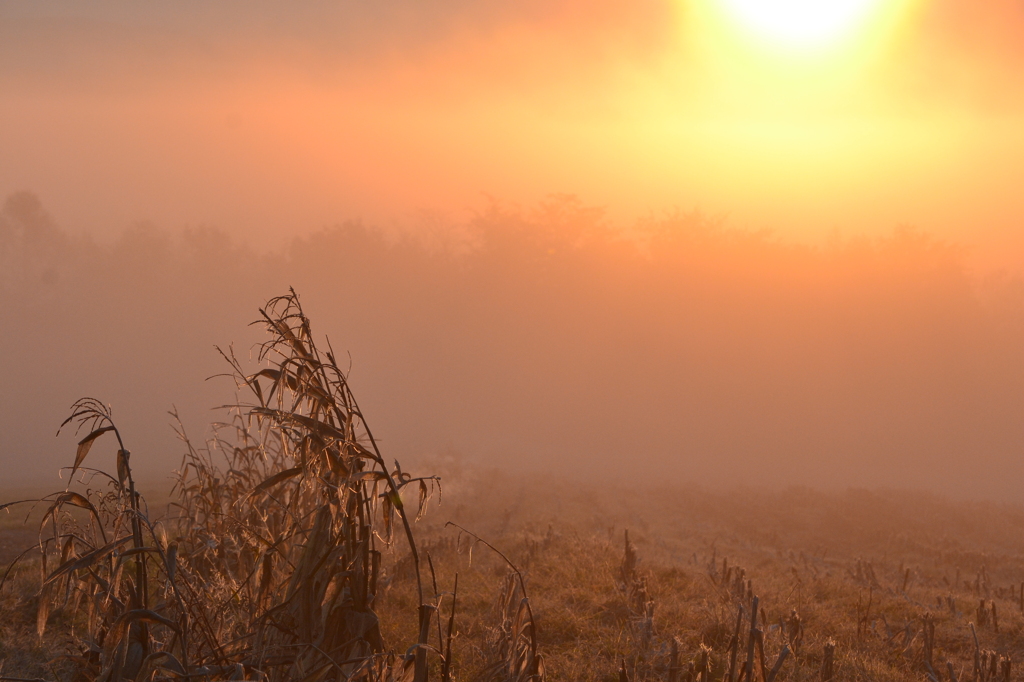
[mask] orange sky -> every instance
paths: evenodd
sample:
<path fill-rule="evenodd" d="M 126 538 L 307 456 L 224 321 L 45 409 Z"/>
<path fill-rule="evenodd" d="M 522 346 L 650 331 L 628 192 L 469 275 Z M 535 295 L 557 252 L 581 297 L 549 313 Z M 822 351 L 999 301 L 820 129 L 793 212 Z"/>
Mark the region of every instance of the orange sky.
<path fill-rule="evenodd" d="M 267 244 L 352 217 L 416 226 L 425 212 L 458 222 L 483 205 L 483 194 L 531 206 L 551 192 L 574 193 L 589 205 L 604 206 L 619 225 L 678 206 L 727 215 L 731 224 L 817 242 L 833 234 L 881 234 L 905 223 L 974 247 L 976 264 L 1024 270 L 1024 6 L 1009 0 L 887 0 L 883 18 L 828 49 L 792 54 L 759 43 L 715 14 L 715 0 L 646 1 L 406 2 L 309 3 L 298 9 L 265 3 L 161 4 L 41 2 L 0 5 L 0 196 L 22 188 L 37 192 L 64 226 L 110 234 L 139 219 L 170 226 L 212 224 Z"/>

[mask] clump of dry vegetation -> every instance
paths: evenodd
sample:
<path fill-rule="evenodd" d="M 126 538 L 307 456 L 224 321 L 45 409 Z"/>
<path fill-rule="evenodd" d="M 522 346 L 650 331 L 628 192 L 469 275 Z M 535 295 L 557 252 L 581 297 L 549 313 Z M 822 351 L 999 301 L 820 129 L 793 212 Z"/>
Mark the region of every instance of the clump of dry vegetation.
<path fill-rule="evenodd" d="M 417 496 L 415 515 L 422 515 L 439 479 L 413 476 L 386 463 L 331 350 L 319 349 L 295 293 L 272 300 L 260 313 L 271 338 L 258 350 L 262 369 L 248 374 L 232 352 L 224 353 L 243 397 L 208 445 L 196 448 L 181 432 L 187 450 L 175 489 L 172 512 L 156 521 L 135 487 L 128 450 L 108 407 L 93 399 L 80 400 L 66 422 L 83 432 L 71 471 L 72 480 L 81 472 L 88 484 L 84 493 L 67 490 L 46 497 L 39 543 L 42 583 L 37 602 L 36 630 L 41 639 L 54 615 L 60 613 L 78 649 L 63 657 L 64 667 L 81 680 L 100 681 L 174 679 L 297 681 L 342 680 L 426 680 L 431 657 L 438 659 L 443 680 L 451 677 L 454 598 L 446 636 L 433 646 L 431 628 L 442 600 L 435 582 L 429 591 L 405 499 Z M 392 547 L 400 534 L 407 548 L 417 603 L 402 616 L 416 621 L 417 638 L 399 652 L 385 645 L 375 602 L 383 584 L 381 547 Z M 503 664 L 525 644 L 536 654 L 534 630 L 523 631 L 521 609 L 530 610 L 522 580 L 506 598 L 512 621 L 508 650 L 499 653 L 500 680 L 543 679 L 534 666 L 527 676 Z M 117 442 L 116 475 L 83 466 L 94 443 L 109 433 Z"/>

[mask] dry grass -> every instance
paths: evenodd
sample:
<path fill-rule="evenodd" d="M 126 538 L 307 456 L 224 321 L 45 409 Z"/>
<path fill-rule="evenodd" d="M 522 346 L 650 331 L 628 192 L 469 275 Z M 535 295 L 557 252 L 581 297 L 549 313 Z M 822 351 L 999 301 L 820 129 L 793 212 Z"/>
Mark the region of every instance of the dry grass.
<path fill-rule="evenodd" d="M 786 493 L 716 493 L 679 488 L 636 490 L 468 473 L 460 477 L 440 469 L 451 489 L 441 510 L 425 519 L 421 532 L 436 564 L 460 574 L 459 667 L 472 672 L 486 648 L 500 561 L 483 556 L 468 557 L 438 522 L 447 518 L 474 525 L 521 567 L 529 587 L 549 679 L 602 680 L 739 679 L 750 664 L 756 679 L 769 679 L 784 649 L 789 649 L 773 679 L 817 681 L 831 674 L 834 680 L 949 680 L 949 662 L 958 680 L 991 679 L 992 660 L 1011 659 L 1011 679 L 1019 679 L 1024 621 L 1020 607 L 1020 588 L 1024 573 L 1024 514 L 1015 508 L 944 501 L 924 495 L 855 491 L 832 495 L 796 490 Z M 978 629 L 977 648 L 972 633 L 980 598 L 997 605 L 998 631 L 990 619 Z M 624 532 L 627 528 L 635 559 L 626 560 Z M 750 628 L 754 597 L 758 602 L 756 628 Z M 975 655 L 988 665 L 975 676 Z M 381 605 L 386 612 L 393 595 L 389 592 Z"/>
<path fill-rule="evenodd" d="M 445 479 L 445 504 L 419 519 L 440 482 L 387 465 L 330 350 L 318 349 L 296 296 L 273 299 L 262 312 L 269 335 L 255 372 L 225 353 L 241 396 L 208 443 L 198 448 L 182 435 L 186 453 L 168 514 L 151 513 L 133 481 L 129 455 L 108 409 L 97 401 L 80 401 L 69 421 L 84 430 L 74 460 L 76 486 L 43 498 L 31 517 L 40 534 L 7 523 L 0 530 L 0 551 L 11 561 L 13 546 L 37 546 L 5 572 L 0 600 L 0 679 L 93 680 L 464 680 L 522 682 L 539 679 L 770 682 L 825 680 L 947 680 L 985 682 L 1017 680 L 1024 649 L 1024 513 L 1015 508 L 944 501 L 922 495 L 853 491 L 829 496 L 811 491 L 714 493 L 685 487 L 634 490 L 546 478 L 517 479 L 440 462 L 431 469 Z M 118 470 L 113 476 L 85 467 L 91 446 L 102 439 L 117 441 Z"/>
<path fill-rule="evenodd" d="M 974 680 L 975 648 L 970 623 L 976 623 L 980 657 L 991 667 L 991 651 L 1012 660 L 1011 679 L 1019 679 L 1024 624 L 1019 603 L 1020 580 L 1024 571 L 1024 521 L 1017 510 L 854 491 L 833 496 L 816 493 L 742 495 L 687 491 L 626 491 L 610 496 L 605 488 L 520 480 L 496 474 L 464 473 L 461 477 L 439 468 L 447 483 L 444 502 L 415 526 L 421 555 L 434 565 L 438 592 L 450 592 L 458 575 L 458 597 L 451 660 L 453 678 L 472 681 L 491 668 L 499 643 L 508 564 L 443 522 L 450 520 L 471 528 L 503 551 L 520 570 L 529 593 L 548 679 L 620 680 L 623 662 L 628 680 L 671 680 L 673 644 L 678 652 L 678 682 L 707 657 L 709 680 L 727 678 L 740 604 L 744 607 L 736 671 L 746 666 L 751 596 L 757 595 L 766 671 L 770 673 L 784 645 L 790 649 L 775 680 L 820 680 L 827 643 L 835 642 L 832 666 L 835 680 L 926 680 L 925 615 L 932 619 L 931 665 L 941 680 L 948 680 L 947 659 L 959 681 Z M 375 603 L 384 643 L 409 642 L 417 639 L 417 597 L 410 552 L 400 546 L 382 549 L 382 577 Z M 653 611 L 649 639 L 622 582 L 626 527 Z M 979 626 L 977 605 L 996 603 L 998 632 L 990 620 Z M 447 631 L 451 594 L 444 594 L 440 626 Z M 47 633 L 47 646 L 57 652 L 66 642 Z M 39 573 L 23 572 L 26 596 Z M 430 638 L 436 647 L 438 621 L 435 617 Z M 32 673 L 54 679 L 44 665 Z M 436 659 L 429 673 L 436 679 L 441 671 Z M 27 645 L 25 657 L 44 652 Z M 948 529 L 960 527 L 966 534 L 953 536 Z M 25 597 L 20 608 L 31 608 L 31 597 Z M 756 672 L 760 671 L 760 649 L 756 649 Z M 843 522 L 860 531 L 845 533 Z M 36 639 L 23 634 L 26 645 Z"/>
<path fill-rule="evenodd" d="M 82 431 L 70 477 L 82 476 L 83 492 L 68 489 L 31 502 L 45 503 L 37 552 L 42 579 L 36 605 L 36 635 L 42 641 L 52 619 L 59 614 L 75 644 L 61 659 L 77 679 L 102 681 L 172 679 L 297 681 L 342 680 L 426 680 L 431 658 L 439 661 L 444 679 L 450 676 L 451 633 L 432 645 L 432 625 L 441 605 L 436 581 L 427 587 L 406 501 L 415 497 L 418 516 L 440 482 L 434 477 L 414 477 L 385 461 L 331 350 L 320 351 L 295 293 L 272 300 L 260 314 L 270 336 L 258 353 L 262 368 L 250 375 L 231 352 L 224 354 L 242 396 L 207 446 L 196 447 L 181 433 L 186 450 L 171 514 L 159 519 L 150 513 L 133 480 L 129 453 L 108 407 L 93 399 L 79 400 L 66 422 Z M 393 547 L 399 535 L 410 556 L 408 581 L 416 588 L 414 606 L 392 616 L 414 622 L 415 637 L 398 651 L 385 645 L 374 603 L 383 584 L 381 548 Z M 514 641 L 497 656 L 495 679 L 539 679 L 535 669 L 524 677 L 517 658 L 522 639 L 537 649 L 532 631 L 513 632 Z M 94 443 L 105 436 L 117 439 L 117 475 L 83 466 Z M 12 568 L 5 579 L 20 577 Z"/>

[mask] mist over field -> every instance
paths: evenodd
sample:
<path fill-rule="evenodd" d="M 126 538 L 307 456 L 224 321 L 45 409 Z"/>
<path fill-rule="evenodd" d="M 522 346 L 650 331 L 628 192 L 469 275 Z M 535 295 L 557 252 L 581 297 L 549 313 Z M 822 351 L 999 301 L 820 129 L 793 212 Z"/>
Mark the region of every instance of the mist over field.
<path fill-rule="evenodd" d="M 6 481 L 39 481 L 69 462 L 73 437 L 52 438 L 73 399 L 89 394 L 111 404 L 143 472 L 162 477 L 180 458 L 166 411 L 176 407 L 194 438 L 233 396 L 230 380 L 206 378 L 226 369 L 215 344 L 247 357 L 260 332 L 248 326 L 265 300 L 295 286 L 316 326 L 352 364 L 352 382 L 388 454 L 410 464 L 449 451 L 481 465 L 639 480 L 645 475 L 712 486 L 892 486 L 1010 500 L 1024 471 L 1024 331 L 1020 63 L 1024 16 L 1018 2 L 871 2 L 873 16 L 807 53 L 755 36 L 718 0 L 393 3 L 311 2 L 301 8 L 265 3 L 43 2 L 0 5 L 0 325 L 0 460 Z"/>
<path fill-rule="evenodd" d="M 203 438 L 207 423 L 224 416 L 208 409 L 233 401 L 232 381 L 206 378 L 228 369 L 213 346 L 233 349 L 246 363 L 262 332 L 248 325 L 268 298 L 296 288 L 318 335 L 328 335 L 338 356 L 351 355 L 351 384 L 386 455 L 408 466 L 454 452 L 473 465 L 561 475 L 574 470 L 599 478 L 726 487 L 807 485 L 829 489 L 859 486 L 926 489 L 971 498 L 1015 499 L 1024 469 L 1024 282 L 1018 277 L 969 271 L 963 249 L 908 227 L 879 238 L 836 239 L 814 248 L 697 213 L 653 214 L 622 229 L 574 197 L 555 195 L 528 209 L 493 202 L 462 223 L 438 219 L 430 230 L 398 232 L 352 221 L 315 231 L 275 251 L 258 251 L 214 229 L 179 230 L 138 223 L 111 240 L 69 231 L 34 193 L 20 192 L 7 196 L 0 210 L 0 354 L 4 364 L 0 412 L 0 467 L 8 484 L 53 483 L 58 468 L 72 463 L 74 438 L 52 436 L 75 399 L 89 395 L 111 404 L 140 476 L 159 479 L 179 464 L 181 453 L 166 412 L 176 406 L 191 437 Z M 113 454 L 97 448 L 97 465 Z"/>
<path fill-rule="evenodd" d="M 1017 681 L 1024 656 L 1024 7 L 1020 0 L 304 0 L 301 4 L 259 0 L 0 1 L 0 681 L 549 682 Z"/>

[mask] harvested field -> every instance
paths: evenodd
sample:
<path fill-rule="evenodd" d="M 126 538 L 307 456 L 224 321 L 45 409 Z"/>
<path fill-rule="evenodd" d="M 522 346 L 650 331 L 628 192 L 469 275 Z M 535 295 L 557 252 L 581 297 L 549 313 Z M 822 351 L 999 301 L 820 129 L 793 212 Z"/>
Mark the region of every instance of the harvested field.
<path fill-rule="evenodd" d="M 437 466 L 452 489 L 414 526 L 421 552 L 433 565 L 446 629 L 450 594 L 459 574 L 452 661 L 453 679 L 476 679 L 491 666 L 502 619 L 497 607 L 508 573 L 504 560 L 445 522 L 466 526 L 498 548 L 523 572 L 537 626 L 537 642 L 548 680 L 619 680 L 624 665 L 629 680 L 683 680 L 708 657 L 708 680 L 728 679 L 737 616 L 743 607 L 737 676 L 745 659 L 752 597 L 756 596 L 768 674 L 784 646 L 789 647 L 775 680 L 819 680 L 827 644 L 835 642 L 832 667 L 835 680 L 928 680 L 928 664 L 940 679 L 949 680 L 948 661 L 958 680 L 974 680 L 975 653 L 989 668 L 1003 656 L 1011 660 L 1011 679 L 1019 679 L 1024 646 L 1020 591 L 1024 568 L 1024 511 L 994 504 L 954 502 L 931 496 L 854 490 L 831 494 L 802 490 L 785 493 L 713 492 L 692 489 L 620 490 L 562 482 L 524 480 L 494 472 L 467 471 L 448 463 Z M 383 583 L 376 604 L 385 644 L 399 650 L 417 638 L 415 582 L 407 549 L 398 545 L 382 554 Z M 60 653 L 67 641 L 48 632 L 45 648 L 35 645 L 35 599 L 13 600 L 11 587 L 5 587 L 5 609 L 19 611 L 16 619 L 5 618 L 5 641 L 24 642 L 24 654 L 43 658 Z M 38 570 L 25 570 L 17 590 L 38 590 Z M 626 531 L 637 561 L 624 575 Z M 431 679 L 439 678 L 438 660 L 432 658 Z M 673 652 L 678 651 L 679 672 L 672 672 Z M 30 674 L 50 676 L 41 664 Z M 977 679 L 1004 679 L 1002 672 Z M 971 624 L 979 639 L 976 653 Z"/>

